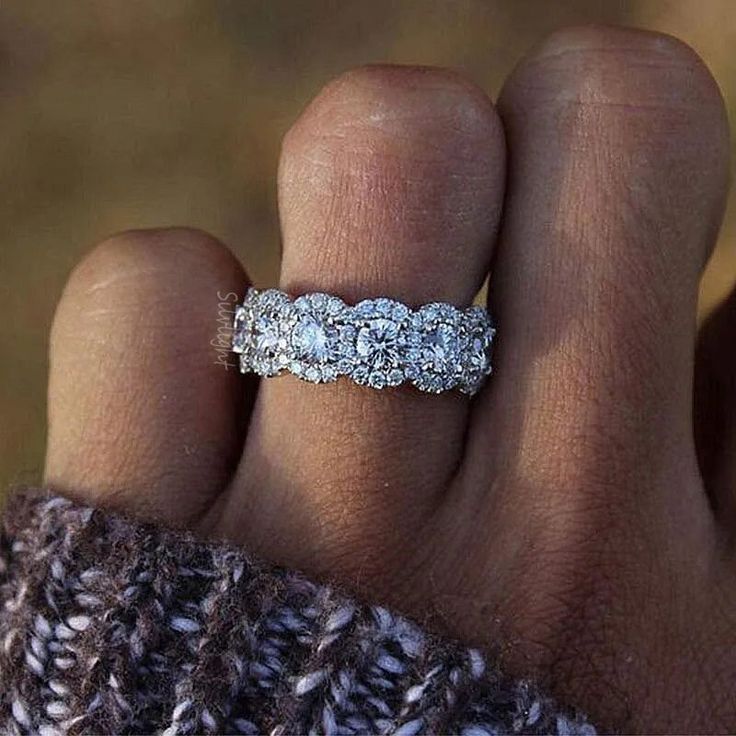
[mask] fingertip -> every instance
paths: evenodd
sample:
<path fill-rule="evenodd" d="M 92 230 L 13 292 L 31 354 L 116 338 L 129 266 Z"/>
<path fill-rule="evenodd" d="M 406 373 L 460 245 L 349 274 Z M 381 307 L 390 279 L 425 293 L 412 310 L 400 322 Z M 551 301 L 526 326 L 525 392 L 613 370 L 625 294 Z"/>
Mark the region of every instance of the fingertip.
<path fill-rule="evenodd" d="M 482 89 L 466 77 L 450 69 L 425 66 L 413 66 L 386 64 L 369 64 L 349 70 L 327 83 L 294 124 L 285 137 L 283 145 L 287 148 L 304 133 L 310 137 L 322 131 L 331 135 L 343 125 L 382 129 L 390 133 L 410 120 L 430 129 L 436 125 L 438 114 L 452 116 L 458 125 L 455 132 L 459 135 L 480 136 L 502 136 L 502 129 L 492 101 Z"/>
<path fill-rule="evenodd" d="M 554 101 L 571 104 L 627 105 L 633 109 L 669 111 L 674 126 L 685 117 L 676 113 L 697 113 L 701 122 L 713 122 L 707 133 L 715 138 L 716 143 L 726 148 L 729 135 L 725 106 L 719 86 L 705 62 L 694 49 L 682 40 L 665 33 L 643 29 L 601 24 L 586 24 L 561 28 L 548 35 L 520 62 L 503 87 L 499 100 L 499 108 L 502 114 L 515 102 L 547 104 Z"/>

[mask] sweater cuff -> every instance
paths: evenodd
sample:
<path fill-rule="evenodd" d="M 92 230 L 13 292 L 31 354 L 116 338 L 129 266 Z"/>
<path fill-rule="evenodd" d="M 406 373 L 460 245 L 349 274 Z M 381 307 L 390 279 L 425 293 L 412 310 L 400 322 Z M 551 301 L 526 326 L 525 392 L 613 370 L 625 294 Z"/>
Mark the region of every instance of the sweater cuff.
<path fill-rule="evenodd" d="M 316 583 L 296 572 L 264 564 L 233 545 L 196 540 L 191 534 L 143 524 L 106 511 L 85 507 L 42 491 L 23 491 L 8 499 L 0 535 L 0 731 L 15 734 L 99 733 L 384 734 L 454 733 L 472 736 L 512 733 L 595 734 L 595 730 L 580 714 L 562 709 L 528 682 L 507 679 L 478 651 L 434 635 L 384 607 L 360 603 L 331 586 Z"/>

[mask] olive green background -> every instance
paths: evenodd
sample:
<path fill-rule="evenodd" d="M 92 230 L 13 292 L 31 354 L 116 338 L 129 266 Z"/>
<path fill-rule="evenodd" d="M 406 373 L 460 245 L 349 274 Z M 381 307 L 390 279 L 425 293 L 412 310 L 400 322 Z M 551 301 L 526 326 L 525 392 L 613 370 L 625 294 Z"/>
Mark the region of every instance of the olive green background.
<path fill-rule="evenodd" d="M 460 69 L 494 96 L 518 58 L 545 34 L 563 24 L 598 21 L 629 24 L 671 32 L 693 45 L 712 69 L 732 113 L 736 100 L 736 0 L 586 2 L 567 0 L 426 1 L 348 0 L 344 2 L 259 0 L 234 2 L 141 0 L 5 0 L 0 6 L 0 350 L 0 488 L 9 481 L 32 482 L 40 476 L 44 442 L 47 333 L 55 305 L 69 271 L 85 250 L 108 234 L 125 228 L 183 224 L 201 227 L 220 237 L 241 256 L 257 283 L 271 283 L 276 279 L 279 246 L 274 181 L 280 137 L 324 82 L 353 65 L 381 61 L 442 65 Z M 727 292 L 736 277 L 734 200 L 732 196 L 719 247 L 704 279 L 702 311 L 707 311 Z"/>

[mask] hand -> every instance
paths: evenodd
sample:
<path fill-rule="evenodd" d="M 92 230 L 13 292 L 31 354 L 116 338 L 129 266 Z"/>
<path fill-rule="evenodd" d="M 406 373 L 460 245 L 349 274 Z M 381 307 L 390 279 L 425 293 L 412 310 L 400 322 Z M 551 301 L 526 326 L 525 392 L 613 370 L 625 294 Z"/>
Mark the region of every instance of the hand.
<path fill-rule="evenodd" d="M 491 307 L 499 329 L 494 375 L 474 401 L 453 393 L 433 397 L 405 388 L 376 392 L 345 381 L 319 387 L 288 377 L 256 383 L 217 363 L 218 309 L 231 309 L 248 282 L 236 259 L 212 237 L 187 229 L 128 232 L 99 245 L 74 271 L 58 308 L 51 341 L 47 483 L 82 499 L 235 540 L 266 557 L 339 582 L 459 637 L 494 649 L 509 673 L 535 676 L 603 726 L 626 730 L 706 732 L 736 729 L 736 579 L 732 543 L 736 520 L 735 296 L 707 328 L 695 361 L 698 280 L 719 226 L 726 189 L 729 144 L 722 100 L 709 73 L 691 50 L 671 38 L 638 31 L 588 27 L 558 31 L 528 57 L 507 80 L 496 110 L 482 92 L 450 71 L 371 66 L 344 75 L 323 90 L 285 137 L 278 181 L 284 246 L 280 285 L 288 291 L 326 290 L 351 301 L 382 295 L 417 304 L 433 300 L 469 304 L 492 264 Z"/>

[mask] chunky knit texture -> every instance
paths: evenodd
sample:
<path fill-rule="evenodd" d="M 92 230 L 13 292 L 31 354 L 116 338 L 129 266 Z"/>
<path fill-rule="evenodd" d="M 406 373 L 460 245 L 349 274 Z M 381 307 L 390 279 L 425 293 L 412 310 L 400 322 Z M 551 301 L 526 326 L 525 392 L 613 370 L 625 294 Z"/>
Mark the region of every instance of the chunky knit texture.
<path fill-rule="evenodd" d="M 507 680 L 477 651 L 437 637 L 381 606 L 361 605 L 332 587 L 312 583 L 302 575 L 258 562 L 233 546 L 200 542 L 183 533 L 160 529 L 44 494 L 17 493 L 5 510 L 0 550 L 0 732 L 14 734 L 104 733 L 395 734 L 454 733 L 473 736 L 507 733 L 595 733 L 580 715 L 564 712 L 527 682 Z"/>

